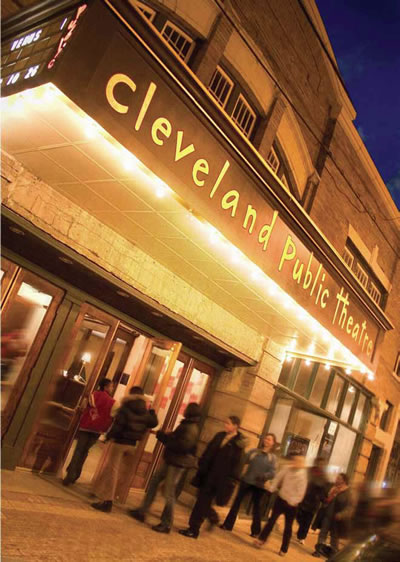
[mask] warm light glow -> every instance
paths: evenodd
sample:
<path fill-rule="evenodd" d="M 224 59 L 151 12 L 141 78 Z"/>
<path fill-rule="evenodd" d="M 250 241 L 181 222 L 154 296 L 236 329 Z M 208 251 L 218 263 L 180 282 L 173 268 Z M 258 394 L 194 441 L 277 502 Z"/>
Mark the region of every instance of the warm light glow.
<path fill-rule="evenodd" d="M 371 372 L 369 372 L 368 375 L 368 380 L 372 381 L 375 380 L 374 374 Z"/>
<path fill-rule="evenodd" d="M 347 368 L 346 367 L 345 372 L 346 374 L 351 375 L 352 372 L 351 369 Z"/>
<path fill-rule="evenodd" d="M 79 108 L 51 83 L 36 88 L 25 90 L 23 94 L 15 94 L 1 100 L 1 104 L 5 117 L 9 114 L 11 123 L 16 118 L 29 118 L 30 112 L 37 111 L 37 103 L 43 105 L 54 102 L 56 111 L 65 111 L 65 119 L 76 118 L 81 134 L 90 139 L 99 139 L 107 145 L 108 157 L 118 163 L 132 173 L 132 178 L 149 187 L 149 192 L 161 200 L 169 194 L 180 204 L 193 223 L 190 227 L 194 229 L 197 224 L 203 236 L 202 245 L 210 244 L 209 252 L 218 261 L 243 283 L 250 285 L 249 289 L 259 298 L 264 301 L 275 311 L 285 317 L 291 326 L 290 337 L 293 338 L 293 326 L 300 331 L 289 345 L 296 357 L 296 353 L 312 356 L 316 362 L 316 355 L 321 354 L 321 363 L 328 361 L 350 372 L 358 371 L 368 374 L 368 379 L 373 380 L 374 376 L 362 362 L 329 332 L 329 327 L 325 328 L 262 270 L 245 255 L 235 245 L 230 243 L 219 231 L 197 214 L 196 209 L 188 209 L 170 187 L 153 173 L 133 154 L 119 143 L 93 119 Z M 326 363 L 325 368 L 330 369 L 330 363 Z"/>
<path fill-rule="evenodd" d="M 81 358 L 84 363 L 90 363 L 91 359 L 91 353 L 87 352 L 85 352 L 84 354 L 83 352 L 82 358 Z"/>
<path fill-rule="evenodd" d="M 331 365 L 328 363 L 326 364 L 325 365 L 325 370 L 330 370 L 331 369 Z"/>
<path fill-rule="evenodd" d="M 305 363 L 307 366 L 311 365 L 311 361 L 310 360 L 306 360 Z"/>
<path fill-rule="evenodd" d="M 291 362 L 293 358 L 291 355 L 287 355 L 286 357 L 286 361 L 289 362 Z"/>

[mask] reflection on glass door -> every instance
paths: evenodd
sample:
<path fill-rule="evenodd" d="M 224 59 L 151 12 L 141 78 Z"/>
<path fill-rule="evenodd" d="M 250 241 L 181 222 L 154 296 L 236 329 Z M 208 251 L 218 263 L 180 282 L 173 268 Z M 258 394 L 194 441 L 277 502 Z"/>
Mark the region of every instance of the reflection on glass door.
<path fill-rule="evenodd" d="M 23 465 L 39 471 L 45 471 L 56 472 L 59 468 L 71 442 L 79 418 L 87 402 L 87 397 L 92 390 L 97 379 L 113 337 L 118 321 L 112 317 L 86 304 L 82 307 L 72 331 L 70 342 L 59 367 L 54 374 L 50 384 L 47 398 L 41 410 L 33 431 L 25 449 Z"/>
<path fill-rule="evenodd" d="M 2 311 L 1 326 L 1 392 L 2 434 L 5 433 L 17 405 L 27 384 L 37 357 L 53 320 L 57 307 L 63 297 L 63 291 L 36 275 L 25 270 L 19 269 L 15 265 L 8 262 L 10 266 L 6 267 L 2 280 L 12 282 L 11 286 L 2 285 L 5 292 L 2 296 L 8 296 Z"/>

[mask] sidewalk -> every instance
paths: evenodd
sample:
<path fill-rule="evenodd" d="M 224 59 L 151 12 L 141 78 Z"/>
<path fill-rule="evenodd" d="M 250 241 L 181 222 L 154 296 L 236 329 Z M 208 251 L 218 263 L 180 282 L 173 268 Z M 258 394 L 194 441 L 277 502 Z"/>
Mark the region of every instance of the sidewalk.
<path fill-rule="evenodd" d="M 230 561 L 277 561 L 282 559 L 278 554 L 282 534 L 274 531 L 264 549 L 258 550 L 252 546 L 253 540 L 249 535 L 249 521 L 239 519 L 232 534 L 217 528 L 212 532 L 203 531 L 197 540 L 184 538 L 175 531 L 187 526 L 189 510 L 181 505 L 177 505 L 174 530 L 168 535 L 160 535 L 151 530 L 150 525 L 157 523 L 161 503 L 155 502 L 146 524 L 141 524 L 126 515 L 126 509 L 139 504 L 143 492 L 132 492 L 126 506 L 115 506 L 111 514 L 105 514 L 90 508 L 89 486 L 80 484 L 65 489 L 56 478 L 23 471 L 3 471 L 2 478 L 2 562 L 15 562 L 23 560 L 34 562 L 95 561 L 203 562 Z M 293 540 L 285 559 L 289 562 L 304 562 L 315 560 L 311 557 L 312 547 L 316 541 L 316 535 L 311 535 L 306 546 L 299 545 Z"/>

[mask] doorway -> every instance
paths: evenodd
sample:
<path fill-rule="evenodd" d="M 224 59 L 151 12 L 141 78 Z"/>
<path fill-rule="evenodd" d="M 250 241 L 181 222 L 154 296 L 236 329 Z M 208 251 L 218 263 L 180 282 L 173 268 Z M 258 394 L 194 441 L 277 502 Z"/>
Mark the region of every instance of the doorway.
<path fill-rule="evenodd" d="M 149 337 L 111 315 L 85 302 L 80 308 L 68 331 L 56 345 L 60 352 L 58 361 L 52 369 L 46 396 L 38 413 L 18 464 L 36 471 L 61 475 L 72 454 L 74 437 L 79 426 L 79 421 L 91 394 L 100 379 L 107 378 L 115 383 L 114 398 L 118 404 L 134 385 L 140 385 L 151 399 L 159 420 L 159 428 L 173 429 L 182 417 L 184 409 L 190 401 L 204 401 L 211 376 L 214 372 L 213 368 L 183 352 L 181 342 Z M 131 486 L 145 487 L 160 458 L 161 448 L 153 430 L 138 447 L 136 459 L 123 494 L 126 498 Z M 90 452 L 82 473 L 82 483 L 88 483 L 99 474 L 107 453 L 107 447 L 100 438 Z"/>

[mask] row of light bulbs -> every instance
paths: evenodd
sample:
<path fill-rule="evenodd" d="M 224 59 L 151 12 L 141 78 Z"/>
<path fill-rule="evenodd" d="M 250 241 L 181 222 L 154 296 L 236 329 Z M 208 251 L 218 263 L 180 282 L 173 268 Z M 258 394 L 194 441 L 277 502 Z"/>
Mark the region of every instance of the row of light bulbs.
<path fill-rule="evenodd" d="M 232 244 L 213 226 L 189 210 L 189 218 L 200 225 L 211 246 L 219 248 L 223 256 L 229 255 L 232 263 L 241 266 L 242 271 L 250 271 L 250 279 L 257 284 L 258 289 L 262 288 L 266 290 L 269 296 L 274 297 L 279 300 L 285 309 L 296 311 L 296 317 L 315 333 L 318 333 L 324 342 L 330 342 L 329 358 L 333 361 L 335 353 L 339 351 L 345 355 L 348 364 L 354 369 L 363 373 L 367 373 L 370 380 L 374 379 L 373 373 L 369 370 L 327 330 L 292 298 L 284 291 L 244 254 Z M 62 96 L 64 100 L 80 120 L 83 131 L 88 139 L 102 138 L 106 141 L 110 149 L 121 162 L 126 171 L 140 173 L 144 179 L 149 181 L 157 198 L 162 198 L 169 195 L 179 198 L 168 185 L 154 174 L 134 155 L 121 145 L 95 121 L 64 96 L 52 83 L 2 99 L 2 107 L 6 110 L 22 116 L 24 103 L 48 103 Z M 294 339 L 285 357 L 291 357 L 290 352 L 294 352 L 296 343 Z M 311 356 L 316 344 L 312 344 L 308 351 Z M 351 369 L 346 367 L 346 373 L 351 374 Z M 326 362 L 326 369 L 330 368 L 331 363 Z M 311 361 L 307 358 L 306 363 Z"/>

